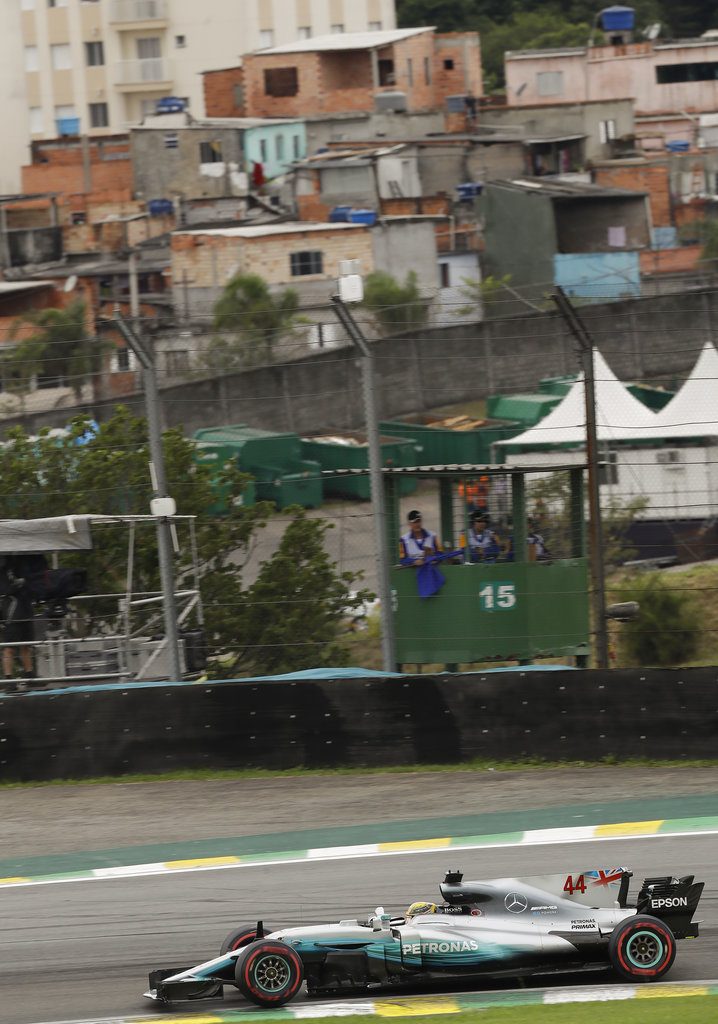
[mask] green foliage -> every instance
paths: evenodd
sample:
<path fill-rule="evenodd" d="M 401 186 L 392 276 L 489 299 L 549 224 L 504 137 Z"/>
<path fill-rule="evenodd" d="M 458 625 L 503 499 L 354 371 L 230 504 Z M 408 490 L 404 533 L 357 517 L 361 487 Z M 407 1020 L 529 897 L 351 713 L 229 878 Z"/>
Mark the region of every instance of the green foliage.
<path fill-rule="evenodd" d="M 403 285 L 387 272 L 377 271 L 368 275 L 365 282 L 363 305 L 370 310 L 385 335 L 420 328 L 427 322 L 429 311 L 429 301 L 422 296 L 418 287 L 417 276 L 414 271 L 409 272 Z"/>
<path fill-rule="evenodd" d="M 481 316 L 486 306 L 496 302 L 500 299 L 502 293 L 510 283 L 512 278 L 511 273 L 500 277 L 489 275 L 480 281 L 467 278 L 462 278 L 463 284 L 460 290 L 462 295 L 467 300 L 467 304 L 456 311 L 458 316 L 469 316 L 473 314 Z"/>
<path fill-rule="evenodd" d="M 690 596 L 679 589 L 671 589 L 659 573 L 652 573 L 630 579 L 621 589 L 621 600 L 636 601 L 640 604 L 640 614 L 638 618 L 623 625 L 621 631 L 623 661 L 641 667 L 663 667 L 683 665 L 696 654 L 701 626 L 699 611 Z M 676 580 L 676 587 L 680 588 L 680 582 Z"/>
<path fill-rule="evenodd" d="M 692 227 L 695 232 L 694 237 L 698 239 L 702 245 L 701 260 L 707 261 L 718 260 L 718 220 L 703 220 L 695 223 Z M 687 230 L 689 225 L 685 225 Z"/>
<path fill-rule="evenodd" d="M 275 344 L 301 321 L 297 314 L 299 302 L 297 290 L 287 288 L 276 294 L 271 291 L 268 285 L 258 274 L 237 274 L 229 280 L 214 308 L 214 329 L 223 333 L 210 343 L 207 359 L 210 368 L 230 369 L 253 364 L 260 360 L 271 361 Z"/>
<path fill-rule="evenodd" d="M 347 662 L 347 651 L 338 643 L 342 620 L 350 609 L 357 607 L 371 596 L 367 591 L 352 591 L 359 576 L 351 573 L 339 573 L 324 549 L 323 538 L 331 524 L 321 520 L 308 518 L 301 508 L 290 508 L 293 517 L 275 554 L 262 565 L 256 581 L 247 591 L 245 604 L 236 622 L 238 652 L 235 665 L 257 672 L 272 674 L 316 667 L 343 665 Z"/>
<path fill-rule="evenodd" d="M 553 11 L 543 9 L 539 11 L 517 12 L 510 20 L 502 23 L 487 23 L 481 35 L 482 63 L 484 78 L 484 88 L 487 93 L 501 89 L 504 84 L 504 53 L 509 50 L 536 49 L 569 46 L 586 45 L 590 32 L 590 24 L 582 21 L 576 23 L 560 20 Z"/>
<path fill-rule="evenodd" d="M 352 604 L 348 589 L 356 577 L 338 575 L 322 549 L 322 524 L 304 527 L 302 510 L 291 510 L 292 517 L 280 549 L 286 557 L 270 559 L 253 588 L 242 587 L 243 566 L 257 530 L 264 526 L 272 510 L 268 502 L 246 507 L 238 503 L 248 479 L 231 464 L 224 467 L 220 482 L 227 491 L 227 512 L 221 519 L 208 514 L 216 498 L 211 485 L 213 470 L 194 462 L 194 444 L 177 428 L 163 434 L 168 490 L 176 500 L 179 515 L 195 515 L 200 582 L 210 653 L 216 657 L 227 656 L 235 669 L 245 662 L 258 668 L 279 663 L 291 665 L 298 659 L 297 636 L 303 634 L 302 667 L 330 663 L 334 652 L 333 638 L 341 608 Z M 86 420 L 78 419 L 72 425 L 67 438 L 51 437 L 46 430 L 33 441 L 19 428 L 10 431 L 7 444 L 0 447 L 0 518 L 28 518 L 74 514 L 147 514 L 152 493 L 148 469 L 149 449 L 145 422 L 120 406 L 92 441 L 78 448 L 75 440 L 86 432 Z M 63 556 L 63 565 L 79 564 L 88 569 L 90 594 L 122 593 L 126 588 L 128 528 L 112 524 L 94 527 L 95 546 L 91 555 Z M 155 530 L 150 523 L 137 526 L 134 563 L 134 591 L 147 592 L 160 590 Z M 178 589 L 194 586 L 188 530 L 179 524 L 180 553 L 174 562 Z M 95 602 L 92 610 L 93 626 L 113 626 L 118 603 L 109 600 Z M 246 660 L 236 654 L 238 647 L 262 644 L 270 619 L 274 624 L 270 635 L 277 646 Z M 305 605 L 275 614 L 271 607 L 272 594 L 305 599 Z M 285 661 L 282 645 L 289 645 Z"/>
<path fill-rule="evenodd" d="M 3 357 L 2 366 L 3 383 L 6 389 L 22 394 L 30 390 L 32 378 L 39 375 L 58 378 L 64 386 L 72 387 L 77 397 L 81 397 L 82 386 L 91 375 L 100 371 L 102 359 L 106 346 L 96 338 L 88 337 L 87 310 L 85 303 L 77 298 L 65 308 L 50 308 L 26 314 L 15 321 L 10 333 L 11 340 L 21 337 L 8 355 Z M 33 328 L 28 335 L 27 327 Z"/>

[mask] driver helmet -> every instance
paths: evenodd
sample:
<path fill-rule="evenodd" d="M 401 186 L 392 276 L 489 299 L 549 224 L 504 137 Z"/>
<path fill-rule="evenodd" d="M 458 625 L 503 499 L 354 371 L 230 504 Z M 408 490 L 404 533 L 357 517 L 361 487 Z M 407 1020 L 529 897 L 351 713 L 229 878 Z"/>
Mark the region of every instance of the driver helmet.
<path fill-rule="evenodd" d="M 434 903 L 418 901 L 411 904 L 406 913 L 406 917 L 410 918 L 421 915 L 437 913 L 437 905 Z"/>

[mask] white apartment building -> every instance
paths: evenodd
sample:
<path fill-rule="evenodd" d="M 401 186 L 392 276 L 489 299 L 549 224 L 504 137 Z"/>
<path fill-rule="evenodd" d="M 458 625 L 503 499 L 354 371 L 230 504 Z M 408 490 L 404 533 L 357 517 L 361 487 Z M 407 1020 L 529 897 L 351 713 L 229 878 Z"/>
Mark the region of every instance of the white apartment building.
<path fill-rule="evenodd" d="M 27 159 L 27 141 L 77 132 L 99 135 L 122 131 L 154 109 L 157 100 L 170 94 L 188 100 L 191 113 L 203 115 L 201 71 L 236 65 L 243 53 L 334 32 L 354 32 L 395 28 L 395 0 L 150 0 L 3 0 L 4 6 L 19 6 L 19 27 L 14 10 L 0 33 L 0 83 L 13 78 L 16 92 L 25 93 L 13 109 L 19 119 L 14 147 L 4 146 L 0 158 L 0 180 L 18 180 L 17 170 Z"/>

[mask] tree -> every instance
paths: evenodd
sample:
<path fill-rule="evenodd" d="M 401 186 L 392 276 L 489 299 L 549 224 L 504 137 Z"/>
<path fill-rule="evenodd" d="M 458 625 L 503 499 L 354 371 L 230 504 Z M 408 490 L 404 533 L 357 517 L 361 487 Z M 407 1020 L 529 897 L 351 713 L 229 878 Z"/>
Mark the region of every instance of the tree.
<path fill-rule="evenodd" d="M 659 573 L 651 573 L 627 580 L 620 589 L 620 601 L 637 601 L 641 609 L 638 618 L 625 623 L 621 628 L 621 645 L 628 661 L 632 664 L 641 667 L 683 666 L 696 654 L 701 626 L 700 609 L 693 606 L 692 598 L 679 590 L 671 590 Z"/>
<path fill-rule="evenodd" d="M 286 289 L 274 295 L 268 285 L 258 274 L 237 274 L 229 280 L 214 308 L 214 329 L 223 333 L 222 337 L 214 339 L 210 346 L 208 361 L 210 366 L 227 368 L 257 361 L 257 357 L 271 362 L 275 343 L 301 320 L 297 314 L 299 299 L 295 289 Z"/>
<path fill-rule="evenodd" d="M 338 643 L 342 620 L 371 596 L 368 591 L 353 591 L 358 576 L 351 573 L 339 573 L 324 549 L 323 538 L 331 524 L 321 520 L 308 518 L 302 509 L 292 508 L 293 519 L 287 528 L 278 549 L 270 559 L 262 564 L 257 580 L 247 591 L 244 609 L 237 622 L 237 632 L 243 639 L 234 664 L 248 666 L 253 672 L 274 673 L 295 671 L 311 667 L 346 665 L 347 653 Z"/>
<path fill-rule="evenodd" d="M 417 274 L 413 271 L 409 272 L 403 285 L 387 272 L 379 271 L 370 274 L 366 277 L 363 305 L 370 310 L 385 335 L 420 328 L 426 324 L 429 314 L 429 301 L 421 295 L 417 281 Z"/>
<path fill-rule="evenodd" d="M 292 553 L 299 544 L 302 552 L 288 577 L 285 560 L 273 559 L 262 569 L 262 588 L 243 587 L 243 569 L 258 530 L 265 525 L 272 511 L 269 502 L 246 507 L 238 502 L 249 478 L 230 463 L 221 470 L 220 483 L 227 493 L 226 513 L 219 518 L 208 513 L 216 499 L 211 470 L 195 462 L 193 442 L 175 428 L 164 432 L 163 439 L 169 491 L 176 500 L 179 514 L 195 516 L 200 587 L 205 613 L 205 626 L 212 658 L 226 657 L 233 668 L 263 665 L 261 653 L 249 660 L 236 652 L 262 645 L 250 631 L 263 631 L 263 619 L 277 620 L 271 636 L 279 648 L 271 652 L 270 665 L 281 659 L 283 645 L 291 653 L 297 644 L 296 628 L 303 630 L 304 654 L 319 659 L 316 664 L 327 664 L 333 655 L 331 616 L 352 605 L 350 589 L 356 577 L 338 574 L 321 547 L 321 524 L 312 531 L 292 530 L 295 521 L 302 518 L 301 510 L 293 509 L 282 550 Z M 86 513 L 109 514 L 146 514 L 152 494 L 148 471 L 149 451 L 146 422 L 120 407 L 88 444 L 77 445 L 87 426 L 86 419 L 75 419 L 65 437 L 52 436 L 46 431 L 31 440 L 19 427 L 10 432 L 7 443 L 0 447 L 0 518 L 28 518 Z M 88 569 L 88 590 L 95 594 L 122 593 L 126 585 L 127 531 L 118 525 L 95 526 L 95 548 L 91 554 L 62 556 L 63 565 L 81 565 Z M 137 527 L 134 563 L 134 591 L 160 591 L 155 530 L 150 525 Z M 271 596 L 290 593 L 301 596 L 313 607 L 302 615 L 271 615 Z M 175 564 L 178 589 L 194 586 L 190 547 L 185 533 Z M 95 601 L 89 613 L 95 630 L 116 625 L 117 601 Z M 212 671 L 222 674 L 223 664 L 217 660 Z M 315 604 L 324 614 L 313 614 Z"/>
<path fill-rule="evenodd" d="M 511 20 L 500 23 L 487 22 L 482 26 L 481 39 L 482 63 L 484 78 L 484 88 L 487 93 L 503 88 L 505 83 L 504 66 L 505 52 L 511 50 L 536 49 L 580 45 L 586 45 L 591 29 L 590 23 L 584 22 L 572 23 L 563 20 L 554 13 L 543 8 L 539 11 L 518 12 Z"/>
<path fill-rule="evenodd" d="M 72 388 L 78 401 L 82 398 L 82 387 L 89 377 L 100 372 L 105 345 L 96 338 L 89 337 L 86 304 L 77 298 L 64 308 L 50 308 L 26 314 L 15 321 L 10 333 L 10 339 L 20 339 L 11 354 L 4 359 L 4 378 L 9 389 L 22 393 L 29 390 L 32 377 L 41 376 L 57 379 L 59 386 L 68 386 Z"/>
<path fill-rule="evenodd" d="M 402 27 L 408 27 L 435 26 L 441 32 L 461 31 L 469 27 L 475 16 L 477 4 L 472 0 L 416 0 L 400 0 L 397 6 L 398 24 Z"/>

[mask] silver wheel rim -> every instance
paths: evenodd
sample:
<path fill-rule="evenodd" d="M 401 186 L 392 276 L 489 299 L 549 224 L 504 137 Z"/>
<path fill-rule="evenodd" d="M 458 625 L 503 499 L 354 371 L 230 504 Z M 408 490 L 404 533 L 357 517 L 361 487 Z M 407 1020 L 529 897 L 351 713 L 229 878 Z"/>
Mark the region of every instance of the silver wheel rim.
<path fill-rule="evenodd" d="M 255 982 L 259 988 L 266 992 L 275 993 L 287 987 L 291 979 L 290 966 L 285 958 L 272 954 L 260 958 L 254 968 L 254 976 Z"/>

